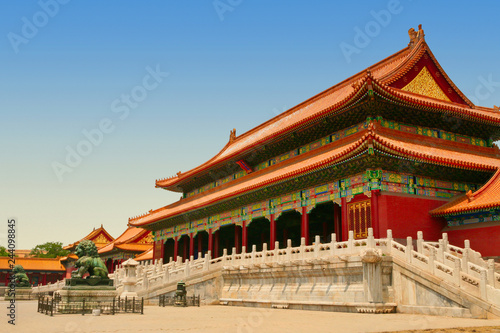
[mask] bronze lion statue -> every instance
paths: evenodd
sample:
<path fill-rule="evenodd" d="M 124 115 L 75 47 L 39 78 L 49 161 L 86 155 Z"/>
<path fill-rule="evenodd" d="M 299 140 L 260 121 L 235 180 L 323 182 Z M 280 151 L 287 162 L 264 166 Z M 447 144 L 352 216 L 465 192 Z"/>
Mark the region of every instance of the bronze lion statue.
<path fill-rule="evenodd" d="M 16 287 L 30 287 L 30 283 L 27 275 L 25 272 L 24 268 L 20 265 L 15 265 L 13 268 L 14 277 L 15 279 Z"/>
<path fill-rule="evenodd" d="M 95 278 L 108 279 L 108 271 L 101 258 L 99 258 L 97 248 L 93 242 L 89 240 L 85 240 L 80 242 L 76 248 L 75 253 L 78 257 L 78 259 L 75 264 L 76 270 L 71 273 L 72 278 L 82 278 L 87 272 L 90 275 L 86 278 Z"/>

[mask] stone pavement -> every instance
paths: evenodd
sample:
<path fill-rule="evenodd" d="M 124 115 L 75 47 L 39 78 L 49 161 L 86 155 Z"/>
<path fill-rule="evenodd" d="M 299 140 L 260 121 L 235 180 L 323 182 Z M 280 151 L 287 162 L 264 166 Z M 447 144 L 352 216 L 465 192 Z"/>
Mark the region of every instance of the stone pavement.
<path fill-rule="evenodd" d="M 28 333 L 59 332 L 185 332 L 196 332 L 211 333 L 232 332 L 239 333 L 268 332 L 318 333 L 323 332 L 377 332 L 417 329 L 483 326 L 500 326 L 500 320 L 489 320 L 469 319 L 416 315 L 394 314 L 358 314 L 278 309 L 268 309 L 221 306 L 208 306 L 183 308 L 148 306 L 144 309 L 145 314 L 125 314 L 96 316 L 86 315 L 56 315 L 52 317 L 37 313 L 36 308 L 36 301 L 16 302 L 16 327 L 7 323 L 7 302 L 0 301 L 0 332 L 24 332 Z"/>

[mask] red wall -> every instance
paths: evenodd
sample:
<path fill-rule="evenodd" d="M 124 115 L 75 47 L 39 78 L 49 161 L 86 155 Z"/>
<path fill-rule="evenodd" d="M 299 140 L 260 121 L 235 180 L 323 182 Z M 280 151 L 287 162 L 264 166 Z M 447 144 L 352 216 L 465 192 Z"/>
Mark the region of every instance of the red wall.
<path fill-rule="evenodd" d="M 446 225 L 445 219 L 439 218 L 434 218 L 429 215 L 429 211 L 446 203 L 448 201 L 442 200 L 431 199 L 424 197 L 388 195 L 384 193 L 378 197 L 379 211 L 379 233 L 380 237 L 386 237 L 386 229 L 392 229 L 393 234 L 393 238 L 405 238 L 409 236 L 415 239 L 418 231 L 422 231 L 424 239 L 428 241 L 437 241 L 441 236 L 442 230 Z"/>
<path fill-rule="evenodd" d="M 500 256 L 500 250 L 498 246 L 500 239 L 500 225 L 495 226 L 476 228 L 471 228 L 447 231 L 450 244 L 461 247 L 464 247 L 464 240 L 470 240 L 470 247 L 474 250 L 480 252 L 482 256 Z"/>

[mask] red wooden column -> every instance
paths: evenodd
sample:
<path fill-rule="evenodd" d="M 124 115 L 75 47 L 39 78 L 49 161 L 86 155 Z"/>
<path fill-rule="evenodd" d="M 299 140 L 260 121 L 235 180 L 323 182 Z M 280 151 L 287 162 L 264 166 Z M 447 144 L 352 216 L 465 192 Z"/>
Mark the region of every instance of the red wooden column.
<path fill-rule="evenodd" d="M 47 283 L 47 275 L 46 273 L 42 273 L 42 285 L 46 285 Z"/>
<path fill-rule="evenodd" d="M 246 250 L 244 251 L 248 252 L 247 243 L 247 230 L 246 221 L 243 221 L 242 224 L 242 247 L 244 246 Z"/>
<path fill-rule="evenodd" d="M 199 232 L 197 236 L 198 244 L 197 243 L 198 251 L 196 252 L 201 253 L 202 253 L 202 257 L 203 255 L 203 249 L 202 245 L 203 233 Z"/>
<path fill-rule="evenodd" d="M 371 193 L 371 224 L 373 229 L 374 235 L 375 238 L 379 238 L 380 233 L 379 226 L 379 222 L 378 215 L 379 217 L 378 210 L 378 196 L 380 191 L 378 190 L 372 190 Z"/>
<path fill-rule="evenodd" d="M 177 261 L 178 253 L 178 236 L 174 237 L 174 261 Z"/>
<path fill-rule="evenodd" d="M 192 232 L 190 235 L 189 253 L 189 259 L 192 256 L 194 256 L 194 235 Z"/>
<path fill-rule="evenodd" d="M 240 227 L 236 225 L 234 227 L 234 245 L 237 254 L 241 252 L 240 249 Z"/>
<path fill-rule="evenodd" d="M 271 214 L 270 217 L 270 241 L 269 248 L 270 250 L 274 250 L 275 246 L 276 236 L 276 222 L 274 216 L 274 214 Z"/>
<path fill-rule="evenodd" d="M 342 221 L 342 240 L 340 241 L 347 241 L 348 239 L 348 230 L 349 232 L 348 225 L 348 218 L 347 201 L 345 197 L 341 198 L 341 205 L 342 211 L 341 215 Z"/>
<path fill-rule="evenodd" d="M 305 239 L 305 245 L 309 245 L 309 220 L 306 206 L 305 206 L 303 207 L 302 208 L 302 216 L 301 233 L 301 237 L 304 237 Z"/>
<path fill-rule="evenodd" d="M 215 257 L 213 249 L 213 236 L 212 229 L 209 229 L 209 233 L 208 246 L 208 251 L 210 251 L 212 258 L 216 258 Z"/>

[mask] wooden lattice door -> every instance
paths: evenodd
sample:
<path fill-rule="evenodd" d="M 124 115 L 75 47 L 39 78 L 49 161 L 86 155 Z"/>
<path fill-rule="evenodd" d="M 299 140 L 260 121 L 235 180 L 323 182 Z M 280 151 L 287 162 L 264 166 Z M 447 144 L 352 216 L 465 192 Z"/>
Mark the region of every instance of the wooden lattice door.
<path fill-rule="evenodd" d="M 349 230 L 354 230 L 354 239 L 360 239 L 368 237 L 368 230 L 371 226 L 371 200 L 366 200 L 362 201 L 348 204 L 348 224 Z"/>

